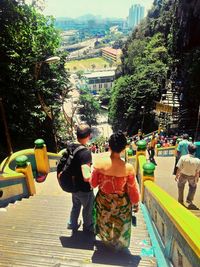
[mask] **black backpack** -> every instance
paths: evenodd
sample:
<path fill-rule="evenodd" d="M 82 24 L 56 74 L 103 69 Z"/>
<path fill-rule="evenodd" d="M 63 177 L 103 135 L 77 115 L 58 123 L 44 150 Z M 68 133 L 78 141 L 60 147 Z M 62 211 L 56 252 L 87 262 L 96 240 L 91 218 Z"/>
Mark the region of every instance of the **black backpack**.
<path fill-rule="evenodd" d="M 57 166 L 57 177 L 59 184 L 63 191 L 70 192 L 75 192 L 77 191 L 76 188 L 75 176 L 73 175 L 72 162 L 74 158 L 78 151 L 85 149 L 86 149 L 85 146 L 81 145 L 75 148 L 73 144 L 69 145 L 68 146 L 64 152 Z"/>

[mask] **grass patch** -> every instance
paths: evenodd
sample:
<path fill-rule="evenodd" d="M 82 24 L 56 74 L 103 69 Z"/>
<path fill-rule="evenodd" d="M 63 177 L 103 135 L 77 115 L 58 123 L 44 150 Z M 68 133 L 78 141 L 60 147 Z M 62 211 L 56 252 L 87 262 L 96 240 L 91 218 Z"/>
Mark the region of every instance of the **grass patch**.
<path fill-rule="evenodd" d="M 105 70 L 110 68 L 110 63 L 103 58 L 102 57 L 98 57 L 96 58 L 91 58 L 87 59 L 77 60 L 70 61 L 65 63 L 65 68 L 72 72 L 75 72 L 81 70 L 87 71 L 105 69 Z"/>

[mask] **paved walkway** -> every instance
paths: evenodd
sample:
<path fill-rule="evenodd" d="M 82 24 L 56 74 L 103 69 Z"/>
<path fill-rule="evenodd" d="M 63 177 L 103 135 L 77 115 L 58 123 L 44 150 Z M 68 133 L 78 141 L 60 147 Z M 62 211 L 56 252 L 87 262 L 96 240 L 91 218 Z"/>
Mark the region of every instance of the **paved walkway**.
<path fill-rule="evenodd" d="M 175 177 L 173 174 L 173 170 L 175 162 L 175 157 L 155 157 L 157 164 L 157 166 L 155 172 L 156 183 L 163 189 L 173 197 L 176 199 L 177 199 L 178 193 L 177 182 L 175 181 Z M 197 186 L 197 190 L 195 195 L 194 202 L 193 202 L 196 206 L 200 208 L 200 181 Z M 185 190 L 185 198 L 186 198 L 188 190 L 188 186 L 186 183 Z"/>

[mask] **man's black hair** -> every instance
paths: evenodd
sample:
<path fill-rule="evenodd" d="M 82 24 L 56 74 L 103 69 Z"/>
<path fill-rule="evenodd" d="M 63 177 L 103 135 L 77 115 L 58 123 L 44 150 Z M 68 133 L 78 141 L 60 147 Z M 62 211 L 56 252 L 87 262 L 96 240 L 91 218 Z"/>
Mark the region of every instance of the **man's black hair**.
<path fill-rule="evenodd" d="M 183 139 L 187 139 L 188 140 L 189 139 L 189 135 L 187 134 L 183 134 Z"/>
<path fill-rule="evenodd" d="M 90 136 L 91 132 L 91 129 L 89 125 L 87 124 L 81 124 L 77 126 L 77 138 L 82 139 L 86 138 L 86 137 Z"/>
<path fill-rule="evenodd" d="M 192 144 L 189 144 L 188 146 L 188 150 L 189 154 L 194 154 L 196 151 L 196 145 Z"/>
<path fill-rule="evenodd" d="M 109 145 L 112 151 L 118 153 L 119 153 L 124 150 L 127 144 L 127 140 L 125 136 L 122 132 L 123 131 L 119 131 L 117 132 L 112 134 L 109 139 Z"/>

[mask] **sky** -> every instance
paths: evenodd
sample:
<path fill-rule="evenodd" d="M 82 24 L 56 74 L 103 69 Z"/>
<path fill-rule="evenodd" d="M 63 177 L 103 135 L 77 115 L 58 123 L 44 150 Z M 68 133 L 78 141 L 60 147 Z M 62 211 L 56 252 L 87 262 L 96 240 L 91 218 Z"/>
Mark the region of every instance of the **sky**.
<path fill-rule="evenodd" d="M 147 9 L 149 9 L 154 1 L 152 0 L 98 0 L 45 0 L 46 4 L 45 3 L 45 8 L 43 12 L 46 15 L 52 15 L 55 17 L 68 17 L 75 18 L 87 14 L 99 15 L 103 17 L 107 17 L 124 18 L 124 19 L 128 16 L 129 8 L 134 4 L 138 3 L 142 5 Z"/>

